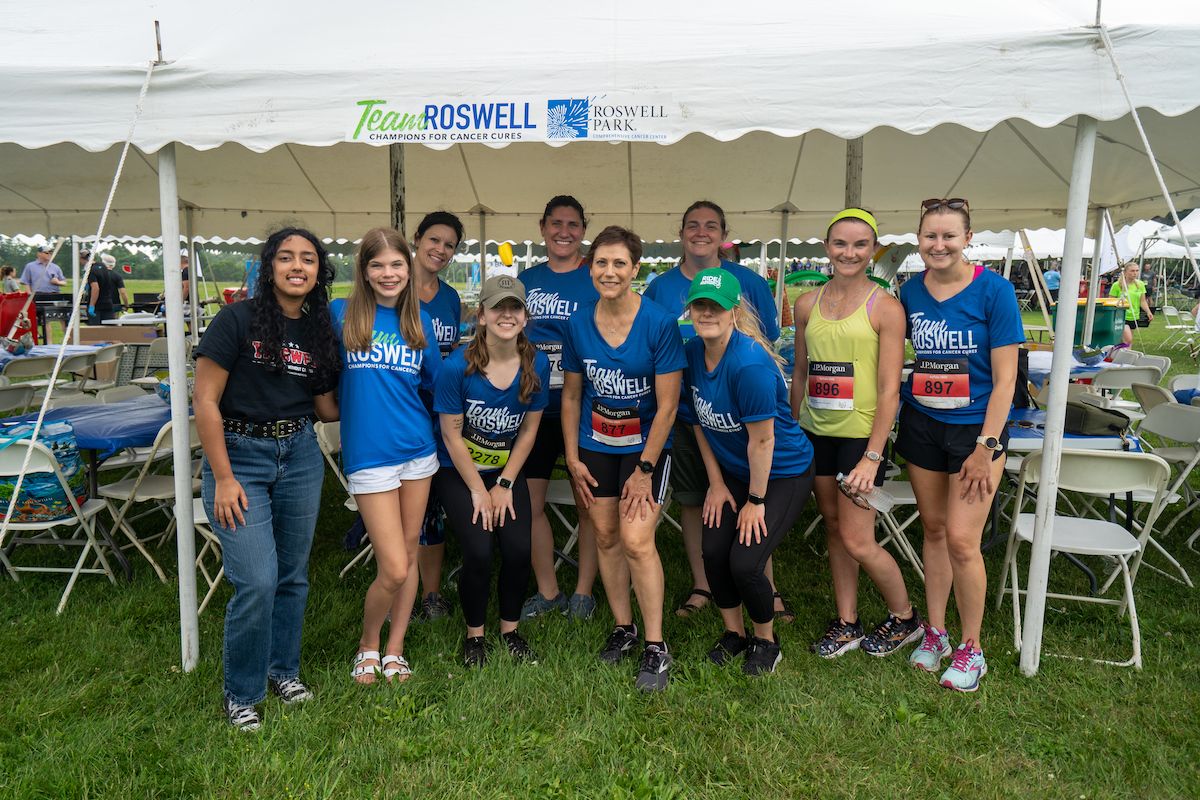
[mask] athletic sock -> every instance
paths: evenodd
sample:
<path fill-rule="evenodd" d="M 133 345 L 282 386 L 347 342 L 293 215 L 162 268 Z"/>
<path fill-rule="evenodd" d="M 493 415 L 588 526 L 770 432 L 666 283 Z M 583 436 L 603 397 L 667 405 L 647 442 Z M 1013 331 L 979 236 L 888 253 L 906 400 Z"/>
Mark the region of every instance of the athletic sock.
<path fill-rule="evenodd" d="M 638 633 L 636 625 L 631 623 L 627 625 L 617 625 L 616 627 L 626 632 L 635 637 L 637 637 Z"/>
<path fill-rule="evenodd" d="M 658 648 L 661 652 L 668 652 L 664 641 L 649 641 L 648 639 L 645 643 L 646 647 L 654 646 Z"/>

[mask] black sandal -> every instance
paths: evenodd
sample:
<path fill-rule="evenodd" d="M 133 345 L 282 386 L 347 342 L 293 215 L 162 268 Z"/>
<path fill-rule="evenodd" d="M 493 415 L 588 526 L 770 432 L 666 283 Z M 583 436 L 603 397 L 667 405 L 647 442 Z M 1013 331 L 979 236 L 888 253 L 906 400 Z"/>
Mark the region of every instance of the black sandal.
<path fill-rule="evenodd" d="M 709 591 L 694 587 L 690 591 L 684 598 L 682 603 L 675 610 L 676 617 L 687 618 L 700 611 L 706 606 L 713 601 L 713 596 Z M 704 597 L 709 602 L 702 605 L 698 605 L 689 601 L 695 596 Z"/>
<path fill-rule="evenodd" d="M 779 592 L 774 592 L 773 599 L 779 600 L 782 608 L 774 612 L 774 619 L 782 622 L 791 623 L 795 621 L 796 615 L 794 611 L 787 601 Z"/>

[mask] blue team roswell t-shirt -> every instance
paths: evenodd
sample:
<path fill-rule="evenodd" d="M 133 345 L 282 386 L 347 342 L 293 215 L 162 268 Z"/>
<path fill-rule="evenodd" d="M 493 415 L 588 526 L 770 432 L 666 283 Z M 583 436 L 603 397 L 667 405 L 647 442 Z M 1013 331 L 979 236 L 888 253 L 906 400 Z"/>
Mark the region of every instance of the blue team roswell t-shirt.
<path fill-rule="evenodd" d="M 584 449 L 615 454 L 637 453 L 641 450 L 656 414 L 655 376 L 682 370 L 685 363 L 674 317 L 657 304 L 643 299 L 626 340 L 616 348 L 611 347 L 600 334 L 594 321 L 595 303 L 582 307 L 569 321 L 563 349 L 563 370 L 582 374 L 582 405 L 580 417 L 579 446 Z M 671 440 L 669 435 L 664 447 L 670 447 Z"/>
<path fill-rule="evenodd" d="M 774 448 L 769 479 L 800 476 L 807 472 L 812 461 L 813 452 L 811 444 L 791 414 L 787 387 L 782 373 L 773 358 L 754 340 L 735 330 L 720 361 L 712 371 L 707 370 L 704 359 L 704 342 L 698 338 L 691 339 L 684 347 L 687 364 L 684 373 L 683 400 L 680 405 L 680 418 L 687 423 L 701 426 L 706 440 L 721 467 L 747 484 L 750 479 L 747 423 L 774 419 Z"/>
<path fill-rule="evenodd" d="M 774 297 L 767 282 L 752 270 L 730 261 L 721 261 L 720 267 L 730 272 L 737 278 L 741 288 L 743 300 L 748 301 L 760 318 L 762 330 L 768 341 L 774 342 L 779 338 L 780 332 Z M 691 283 L 678 266 L 662 274 L 645 288 L 644 295 L 662 306 L 678 320 L 679 331 L 684 341 L 690 340 L 695 335 L 686 306 L 686 302 Z"/>
<path fill-rule="evenodd" d="M 568 272 L 556 274 L 546 261 L 520 273 L 519 277 L 526 289 L 526 303 L 530 318 L 525 332 L 532 343 L 548 357 L 551 368 L 551 392 L 549 404 L 545 412 L 545 416 L 558 416 L 561 408 L 561 388 L 563 383 L 562 360 L 563 343 L 568 321 L 579 308 L 595 303 L 599 298 L 591 278 L 587 262 Z"/>
<path fill-rule="evenodd" d="M 901 387 L 901 400 L 935 419 L 952 424 L 983 423 L 992 388 L 991 349 L 1025 342 L 1022 320 L 1012 284 L 995 272 L 977 269 L 976 278 L 961 291 L 944 302 L 937 302 L 927 291 L 923 274 L 907 281 L 901 288 L 900 296 L 907 318 L 907 337 L 911 340 L 916 356 L 913 374 Z"/>
<path fill-rule="evenodd" d="M 460 348 L 445 359 L 437 378 L 433 409 L 440 414 L 463 414 L 462 437 L 478 471 L 491 472 L 502 469 L 507 465 L 519 429 L 527 411 L 543 411 L 548 403 L 550 370 L 548 359 L 541 352 L 535 353 L 534 368 L 541 386 L 526 405 L 519 401 L 521 373 L 519 369 L 510 386 L 500 390 L 478 371 L 468 375 L 465 348 Z M 455 468 L 442 437 L 439 424 L 437 443 L 439 463 L 444 467 Z"/>
<path fill-rule="evenodd" d="M 430 317 L 441 354 L 445 357 L 460 340 L 461 310 L 461 303 L 459 295 L 455 289 L 438 278 L 438 292 L 430 302 L 421 301 L 420 306 Z"/>
<path fill-rule="evenodd" d="M 372 348 L 368 352 L 350 353 L 342 347 L 343 367 L 340 377 L 339 399 L 344 470 L 347 474 L 367 468 L 396 465 L 433 454 L 436 449 L 432 420 L 419 394 L 420 389 L 432 391 L 441 361 L 432 323 L 427 313 L 420 312 L 426 339 L 425 350 L 412 349 L 403 341 L 396 310 L 376 305 Z M 339 337 L 345 316 L 345 300 L 337 298 L 329 306 Z"/>

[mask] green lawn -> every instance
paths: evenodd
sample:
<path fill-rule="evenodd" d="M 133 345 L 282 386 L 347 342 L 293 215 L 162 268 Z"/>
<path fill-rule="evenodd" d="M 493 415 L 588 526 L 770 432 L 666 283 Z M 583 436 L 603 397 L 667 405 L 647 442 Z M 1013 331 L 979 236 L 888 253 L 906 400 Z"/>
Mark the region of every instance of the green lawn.
<path fill-rule="evenodd" d="M 142 563 L 128 586 L 82 577 L 63 617 L 52 614 L 63 582 L 47 575 L 0 581 L 0 797 L 279 797 L 939 798 L 945 797 L 1176 798 L 1200 796 L 1200 744 L 1196 719 L 1200 696 L 1200 594 L 1143 569 L 1137 587 L 1146 665 L 1143 672 L 1046 657 L 1039 675 L 1028 679 L 1018 671 L 1009 607 L 987 613 L 983 640 L 991 668 L 978 694 L 956 695 L 906 666 L 902 656 L 876 660 L 858 652 L 828 663 L 805 652 L 834 611 L 821 535 L 803 539 L 812 507 L 777 554 L 776 576 L 800 616 L 779 629 L 786 657 L 777 675 L 753 680 L 706 663 L 703 654 L 721 630 L 711 609 L 690 620 L 668 619 L 666 634 L 677 660 L 670 690 L 643 698 L 633 690 L 633 666 L 605 667 L 594 658 L 612 622 L 603 606 L 590 624 L 553 619 L 521 625 L 542 663 L 521 667 L 499 657 L 478 673 L 459 667 L 462 616 L 413 628 L 406 650 L 417 674 L 404 686 L 356 687 L 348 680 L 370 568 L 336 577 L 348 557 L 339 544 L 350 519 L 334 480 L 329 479 L 313 553 L 303 669 L 318 699 L 293 711 L 268 700 L 263 731 L 251 736 L 229 730 L 222 717 L 220 641 L 226 588 L 201 619 L 201 664 L 192 674 L 181 673 L 175 588 L 158 583 Z M 1050 651 L 1123 658 L 1129 646 L 1128 626 L 1112 610 L 1049 602 L 1045 640 Z M 679 536 L 665 530 L 659 538 L 672 604 L 688 587 Z M 1181 544 L 1200 522 L 1198 514 L 1164 542 L 1194 575 L 1200 575 L 1200 557 Z M 881 600 L 864 579 L 861 613 L 869 624 L 885 613 Z M 1076 572 L 1053 564 L 1053 585 L 1081 588 Z M 1164 333 L 1155 326 L 1138 343 L 1152 352 Z M 986 556 L 994 581 L 1002 554 L 1000 547 Z M 923 605 L 920 583 L 906 571 L 917 601 Z M 165 565 L 175 557 L 170 545 L 157 553 Z M 1171 373 L 1196 369 L 1185 357 Z"/>

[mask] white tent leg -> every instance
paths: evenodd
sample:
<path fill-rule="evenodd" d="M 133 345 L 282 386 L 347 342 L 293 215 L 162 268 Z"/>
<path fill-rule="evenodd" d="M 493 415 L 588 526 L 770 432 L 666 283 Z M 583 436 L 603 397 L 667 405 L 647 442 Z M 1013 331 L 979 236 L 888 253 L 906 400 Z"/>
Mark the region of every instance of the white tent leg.
<path fill-rule="evenodd" d="M 83 276 L 83 283 L 80 282 L 81 276 L 79 262 L 80 247 L 78 238 L 72 234 L 71 238 L 72 262 L 72 289 L 71 296 L 77 305 L 80 301 L 80 295 L 85 292 L 87 281 L 87 275 Z M 75 346 L 80 344 L 80 338 L 79 329 L 83 322 L 74 327 L 72 342 Z M 85 298 L 82 304 L 84 309 L 89 305 L 87 301 L 91 294 L 85 294 Z"/>
<path fill-rule="evenodd" d="M 175 480 L 175 508 L 180 610 L 181 658 L 183 671 L 191 672 L 198 663 L 198 620 L 196 586 L 191 452 L 190 445 L 187 383 L 180 252 L 179 247 L 180 233 L 175 151 L 175 143 L 169 143 L 158 152 L 158 165 L 164 263 L 165 298 L 172 428 L 173 468 Z"/>
<path fill-rule="evenodd" d="M 1042 475 L 1037 499 L 1020 659 L 1020 670 L 1027 676 L 1036 675 L 1039 665 L 1055 507 L 1058 493 L 1058 473 L 1062 448 L 1066 400 L 1077 307 L 1075 302 L 1059 307 L 1054 343 L 1044 435 Z M 1061 271 L 1061 285 L 1078 286 L 1081 270 L 1082 250 L 1097 130 L 1096 119 L 1080 114 L 1078 121 L 1067 207 L 1066 230 Z"/>
<path fill-rule="evenodd" d="M 199 345 L 199 325 L 198 302 L 200 275 L 200 266 L 196 258 L 194 237 L 193 210 L 190 206 L 185 211 L 186 238 L 190 268 L 190 275 L 188 296 L 183 299 L 190 311 L 190 336 L 193 346 Z"/>
<path fill-rule="evenodd" d="M 758 271 L 760 276 L 766 279 L 767 271 L 768 249 L 767 242 L 764 240 L 760 242 L 760 259 Z"/>
<path fill-rule="evenodd" d="M 783 317 L 783 307 L 786 296 L 785 280 L 787 265 L 786 257 L 789 214 L 789 210 L 785 207 L 781 213 L 780 255 L 777 273 L 776 300 L 778 318 L 782 321 Z"/>
<path fill-rule="evenodd" d="M 488 278 L 486 256 L 487 252 L 486 243 L 486 215 L 484 211 L 479 210 L 480 236 L 480 272 L 481 288 Z"/>
<path fill-rule="evenodd" d="M 1108 212 L 1104 209 L 1100 209 L 1097 213 L 1095 224 L 1093 228 L 1094 246 L 1088 280 L 1088 288 L 1083 336 L 1081 342 L 1084 347 L 1089 347 L 1093 337 L 1094 319 L 1099 282 L 1099 270 L 1101 262 L 1101 242 L 1105 224 L 1104 215 Z M 1060 281 L 1060 302 L 1062 297 L 1062 285 Z"/>

